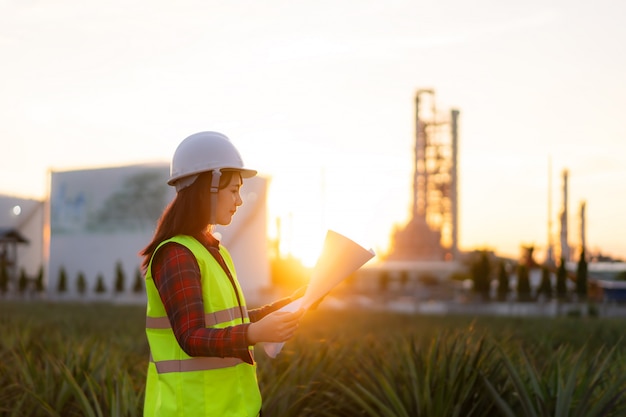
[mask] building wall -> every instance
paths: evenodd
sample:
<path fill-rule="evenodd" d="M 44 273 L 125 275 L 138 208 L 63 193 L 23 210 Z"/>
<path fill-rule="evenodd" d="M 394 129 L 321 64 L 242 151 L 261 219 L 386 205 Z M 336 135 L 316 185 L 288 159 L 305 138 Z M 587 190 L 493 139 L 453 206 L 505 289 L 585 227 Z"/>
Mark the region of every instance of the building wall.
<path fill-rule="evenodd" d="M 45 202 L 41 201 L 35 201 L 32 205 L 24 208 L 22 212 L 23 216 L 22 222 L 19 223 L 18 229 L 21 234 L 29 240 L 28 244 L 24 245 L 18 245 L 17 249 L 18 253 L 18 263 L 20 270 L 23 269 L 29 277 L 34 279 L 39 273 L 41 268 L 44 267 L 45 254 L 44 247 L 44 238 L 42 232 L 44 227 L 45 215 Z"/>

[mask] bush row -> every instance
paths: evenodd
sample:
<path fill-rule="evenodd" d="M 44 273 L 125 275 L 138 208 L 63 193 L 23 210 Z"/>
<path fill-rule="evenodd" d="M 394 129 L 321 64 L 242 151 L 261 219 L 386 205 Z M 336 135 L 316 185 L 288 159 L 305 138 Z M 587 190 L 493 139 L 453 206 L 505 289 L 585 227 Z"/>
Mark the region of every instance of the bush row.
<path fill-rule="evenodd" d="M 559 415 L 618 416 L 626 413 L 626 360 L 620 346 L 623 323 L 615 319 L 563 318 L 428 317 L 364 311 L 337 311 L 320 309 L 307 313 L 295 338 L 287 343 L 277 359 L 268 358 L 259 345 L 256 350 L 259 380 L 264 400 L 263 416 L 555 416 Z M 123 306 L 106 304 L 0 303 L 0 387 L 0 416 L 140 416 L 142 412 L 144 383 L 148 352 L 144 331 L 144 308 L 137 306 Z"/>

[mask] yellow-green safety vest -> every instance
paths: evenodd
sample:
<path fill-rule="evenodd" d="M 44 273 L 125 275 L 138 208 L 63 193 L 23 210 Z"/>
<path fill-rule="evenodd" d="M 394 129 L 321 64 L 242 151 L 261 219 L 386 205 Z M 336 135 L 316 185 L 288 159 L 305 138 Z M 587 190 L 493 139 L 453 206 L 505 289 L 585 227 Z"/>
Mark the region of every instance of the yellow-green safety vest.
<path fill-rule="evenodd" d="M 159 294 L 151 274 L 152 258 L 146 272 L 147 311 L 146 332 L 151 354 L 147 375 L 144 409 L 144 417 L 250 417 L 259 415 L 261 407 L 261 396 L 258 385 L 256 367 L 234 357 L 191 357 L 182 350 L 175 337 Z M 193 237 L 180 235 L 160 243 L 157 249 L 167 242 L 176 242 L 190 249 L 197 260 L 200 268 L 206 326 L 212 328 L 223 328 L 249 321 L 244 298 L 236 276 L 231 256 L 224 247 L 220 245 L 220 252 L 230 271 L 241 299 L 240 307 L 234 288 L 224 270 L 204 246 Z M 251 354 L 254 347 L 250 346 Z"/>

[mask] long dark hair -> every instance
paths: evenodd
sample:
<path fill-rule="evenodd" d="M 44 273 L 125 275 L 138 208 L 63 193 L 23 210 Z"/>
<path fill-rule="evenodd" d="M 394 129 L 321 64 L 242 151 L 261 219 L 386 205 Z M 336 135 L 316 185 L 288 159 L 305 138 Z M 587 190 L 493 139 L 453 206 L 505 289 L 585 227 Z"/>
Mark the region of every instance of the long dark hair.
<path fill-rule="evenodd" d="M 156 249 L 161 242 L 178 235 L 188 235 L 198 238 L 210 230 L 211 199 L 209 190 L 212 176 L 211 172 L 204 172 L 189 186 L 179 191 L 174 198 L 164 210 L 157 224 L 155 232 L 151 241 L 140 253 L 143 258 L 142 267 L 145 272 Z M 236 171 L 223 171 L 220 178 L 219 189 L 227 187 Z"/>

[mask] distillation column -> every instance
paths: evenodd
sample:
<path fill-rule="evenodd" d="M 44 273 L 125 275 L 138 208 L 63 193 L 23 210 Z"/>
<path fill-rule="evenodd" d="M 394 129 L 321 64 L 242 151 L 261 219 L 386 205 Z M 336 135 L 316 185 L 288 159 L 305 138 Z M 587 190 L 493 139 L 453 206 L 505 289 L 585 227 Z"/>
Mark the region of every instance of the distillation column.
<path fill-rule="evenodd" d="M 404 229 L 397 232 L 394 237 L 394 252 L 390 258 L 399 259 L 415 259 L 445 260 L 458 259 L 458 125 L 459 110 L 453 110 L 447 115 L 438 115 L 436 105 L 434 89 L 419 89 L 415 96 L 415 139 L 414 146 L 411 218 Z M 425 95 L 430 100 L 424 107 Z"/>
<path fill-rule="evenodd" d="M 562 178 L 563 182 L 562 191 L 563 205 L 560 217 L 560 256 L 561 260 L 566 261 L 570 261 L 570 254 L 568 242 L 568 175 L 568 171 L 563 169 Z"/>
<path fill-rule="evenodd" d="M 451 171 L 451 185 L 450 190 L 451 212 L 451 252 L 453 259 L 457 260 L 459 255 L 458 238 L 458 212 L 459 208 L 458 199 L 458 124 L 459 110 L 451 110 L 451 117 L 452 162 Z"/>

